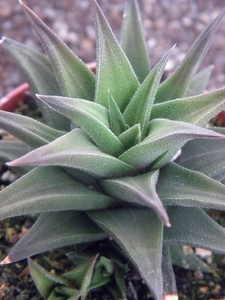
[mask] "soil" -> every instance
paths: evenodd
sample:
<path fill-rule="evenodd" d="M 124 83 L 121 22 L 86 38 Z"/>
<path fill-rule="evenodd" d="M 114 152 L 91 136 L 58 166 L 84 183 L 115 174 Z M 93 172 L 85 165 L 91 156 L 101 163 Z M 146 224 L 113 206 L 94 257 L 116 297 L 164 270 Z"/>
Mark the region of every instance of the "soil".
<path fill-rule="evenodd" d="M 152 65 L 154 65 L 170 47 L 177 43 L 171 59 L 167 67 L 168 72 L 173 70 L 182 59 L 194 40 L 208 23 L 221 11 L 225 4 L 223 0 L 139 0 L 145 35 Z M 95 38 L 89 0 L 46 1 L 42 0 L 23 1 L 30 6 L 53 31 L 63 39 L 74 52 L 86 62 L 95 61 Z M 179 300 L 196 299 L 216 299 L 225 300 L 225 257 L 220 255 L 213 255 L 207 261 L 213 271 L 209 273 L 194 272 L 175 267 L 179 296 Z M 0 268 L 0 299 L 32 300 L 43 299 L 38 293 L 28 273 L 26 260 L 18 263 Z M 0 0 L 0 34 L 15 39 L 41 51 L 41 46 L 35 34 L 32 30 L 18 2 L 14 0 Z M 223 87 L 225 82 L 225 41 L 224 37 L 225 29 L 225 18 L 224 18 L 213 41 L 212 47 L 203 62 L 202 66 L 215 65 L 211 79 L 207 90 Z M 0 221 L 0 259 L 2 260 L 23 231 L 28 230 L 32 223 L 32 219 L 21 217 Z M 24 81 L 16 66 L 0 46 L 0 98 L 15 87 Z M 117 37 L 119 37 L 119 31 L 123 6 L 123 0 L 97 0 L 105 14 Z M 48 268 L 54 272 L 63 272 L 63 263 L 66 262 L 65 249 L 60 249 L 37 257 L 38 260 L 48 262 Z M 13 180 L 13 175 L 2 165 L 0 169 L 1 178 L 0 187 L 5 186 Z M 144 286 L 140 279 L 132 278 L 136 290 Z M 137 299 L 152 299 L 146 296 Z M 133 294 L 130 299 L 136 299 Z M 54 265 L 57 260 L 58 264 Z"/>

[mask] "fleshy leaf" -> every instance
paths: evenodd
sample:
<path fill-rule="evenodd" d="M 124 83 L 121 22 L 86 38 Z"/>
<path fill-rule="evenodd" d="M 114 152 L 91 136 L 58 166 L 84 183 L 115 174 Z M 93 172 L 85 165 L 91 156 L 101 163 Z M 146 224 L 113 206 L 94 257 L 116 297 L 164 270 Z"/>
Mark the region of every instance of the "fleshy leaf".
<path fill-rule="evenodd" d="M 181 165 L 189 169 L 201 172 L 202 173 L 217 180 L 222 181 L 225 179 L 225 140 L 223 139 L 219 140 L 215 143 L 212 139 L 205 139 L 200 141 L 199 139 L 188 142 L 183 148 L 182 151 L 182 155 L 178 158 L 176 162 Z M 221 128 L 218 132 L 225 134 L 225 128 Z M 213 128 L 214 131 L 218 129 Z"/>
<path fill-rule="evenodd" d="M 98 147 L 95 146 L 85 132 L 81 129 L 75 129 L 67 134 L 46 145 L 30 152 L 24 156 L 7 164 L 10 166 L 24 166 L 28 165 L 35 166 L 51 166 L 55 165 L 75 168 L 76 169 L 82 170 L 98 178 L 113 177 L 137 173 L 133 167 L 117 159 L 100 151 Z"/>
<path fill-rule="evenodd" d="M 30 151 L 30 147 L 28 146 L 24 143 L 18 141 L 14 141 L 0 140 L 0 162 L 3 163 L 17 158 L 23 155 L 24 155 Z"/>
<path fill-rule="evenodd" d="M 59 167 L 38 167 L 17 180 L 12 184 L 4 189 L 1 193 L 0 204 L 0 220 L 7 218 L 20 215 L 24 215 L 50 211 L 71 210 L 83 211 L 108 208 L 113 207 L 117 202 L 116 200 L 93 189 L 91 189 L 78 182 L 72 178 L 64 171 Z"/>
<path fill-rule="evenodd" d="M 123 177 L 123 178 L 104 180 L 100 182 L 103 188 L 108 194 L 117 199 L 130 203 L 138 204 L 142 205 L 149 207 L 157 214 L 159 218 L 166 226 L 170 226 L 168 216 L 156 192 L 155 188 L 158 178 L 158 171 L 153 171 L 155 172 L 150 172 L 136 176 L 132 177 Z"/>
<path fill-rule="evenodd" d="M 49 299 L 49 297 L 52 291 L 56 285 L 60 285 L 69 286 L 72 284 L 62 277 L 60 277 L 47 271 L 35 262 L 29 258 L 28 259 L 28 264 L 30 273 L 33 279 L 38 290 L 45 299 Z"/>
<path fill-rule="evenodd" d="M 119 158 L 119 159 L 137 168 L 142 168 L 147 166 L 154 162 L 160 156 L 168 151 L 172 148 L 176 147 L 175 153 L 170 153 L 169 157 L 164 157 L 164 164 L 170 161 L 179 149 L 188 141 L 195 138 L 203 138 L 207 137 L 212 138 L 224 138 L 224 136 L 216 133 L 207 129 L 192 125 L 188 123 L 167 120 L 165 119 L 155 119 L 150 122 L 149 127 L 149 135 L 140 143 L 128 150 L 123 154 Z"/>
<path fill-rule="evenodd" d="M 49 250 L 56 248 L 75 244 L 91 242 L 103 239 L 107 237 L 107 234 L 105 233 L 87 217 L 86 212 L 66 211 L 61 211 L 59 212 L 50 212 L 42 213 L 31 228 L 16 244 L 5 259 L 0 263 L 3 264 L 18 261 L 27 257 Z"/>
<path fill-rule="evenodd" d="M 163 73 L 166 64 L 170 56 L 173 49 L 169 50 L 166 54 L 159 62 L 151 71 L 147 77 L 141 85 L 137 90 L 127 106 L 123 114 L 125 122 L 130 126 L 132 126 L 136 124 L 140 124 L 143 138 L 146 136 L 147 129 L 150 118 L 152 108 L 156 93 Z"/>
<path fill-rule="evenodd" d="M 137 0 L 126 0 L 125 5 L 123 16 L 122 26 L 120 36 L 120 44 L 129 60 L 140 82 L 144 81 L 150 71 L 150 67 L 147 49 L 144 38 L 141 21 L 140 13 Z"/>
<path fill-rule="evenodd" d="M 206 54 L 209 48 L 214 35 L 225 13 L 225 8 L 222 11 L 200 35 L 194 43 L 182 62 L 178 67 L 168 79 L 162 83 L 158 90 L 155 103 L 163 102 L 169 100 L 183 97 L 184 94 L 189 84 L 192 77 L 195 73 Z"/>
<path fill-rule="evenodd" d="M 178 245 L 187 245 L 193 247 L 198 247 L 211 250 L 216 252 L 225 253 L 225 229 L 216 222 L 210 217 L 200 208 L 194 208 L 177 206 L 171 207 L 169 206 L 167 211 L 171 222 L 171 228 L 164 227 L 164 242 L 166 243 Z"/>
<path fill-rule="evenodd" d="M 127 255 L 131 260 L 140 273 L 143 279 L 153 294 L 156 300 L 162 300 L 162 275 L 161 270 L 162 248 L 162 224 L 150 209 L 136 209 L 124 208 L 126 209 L 112 210 L 107 210 L 87 213 L 89 216 L 120 245 Z"/>
<path fill-rule="evenodd" d="M 29 117 L 21 115 L 0 110 L 0 127 L 16 137 L 31 147 L 36 148 L 44 145 L 50 142 L 63 135 L 64 132 L 52 128 Z"/>
<path fill-rule="evenodd" d="M 189 170 L 174 163 L 170 163 L 160 170 L 160 174 L 156 189 L 160 199 L 166 205 L 178 205 L 191 207 L 192 206 L 197 207 L 212 208 L 216 209 L 225 210 L 225 186 L 219 182 L 210 178 L 205 175 L 198 172 Z M 173 187 L 171 190 L 171 185 Z"/>
<path fill-rule="evenodd" d="M 213 66 L 210 66 L 205 68 L 199 72 L 192 78 L 188 87 L 186 91 L 184 96 L 187 97 L 195 96 L 203 93 L 208 83 L 210 76 L 212 72 Z"/>
<path fill-rule="evenodd" d="M 199 270 L 203 272 L 209 272 L 209 268 L 206 263 L 203 262 L 193 251 L 191 247 L 185 246 L 181 247 L 181 246 L 170 245 L 170 247 L 171 257 L 174 265 L 181 267 L 185 269 L 192 270 Z M 188 251 L 186 250 L 185 252 L 185 249 L 188 249 Z"/>
<path fill-rule="evenodd" d="M 129 101 L 132 97 L 139 85 L 138 80 L 128 60 L 121 47 L 118 43 L 101 10 L 96 1 L 97 0 L 91 0 L 93 10 L 95 19 L 95 24 L 97 39 L 97 61 L 98 61 L 96 73 L 96 85 L 95 102 L 96 102 L 108 108 L 108 91 L 110 91 L 122 113 Z"/>
<path fill-rule="evenodd" d="M 177 295 L 176 281 L 173 269 L 171 257 L 170 252 L 170 246 L 164 244 L 163 247 L 162 267 L 163 281 L 163 289 L 165 299 L 167 299 L 165 296 L 166 295 Z"/>
<path fill-rule="evenodd" d="M 225 108 L 225 89 L 221 89 L 216 91 L 211 92 L 197 96 L 186 98 L 182 98 L 169 101 L 162 103 L 157 104 L 153 106 L 152 110 L 151 119 L 158 118 L 164 118 L 172 120 L 182 121 L 201 126 L 205 125 L 212 118 L 218 113 Z"/>
<path fill-rule="evenodd" d="M 126 130 L 126 125 L 123 116 L 120 111 L 115 101 L 110 92 L 109 93 L 108 97 L 109 105 L 109 113 L 110 127 L 113 133 L 117 136 L 118 136 Z"/>
<path fill-rule="evenodd" d="M 140 124 L 135 124 L 135 125 L 129 128 L 118 136 L 118 138 L 123 145 L 124 145 L 125 149 L 128 149 L 140 142 L 141 138 L 141 131 Z"/>
<path fill-rule="evenodd" d="M 25 4 L 20 1 L 28 19 L 31 23 L 36 31 L 40 39 L 48 57 L 54 71 L 54 75 L 60 87 L 63 96 L 78 98 L 82 98 L 90 100 L 94 100 L 95 80 L 95 76 L 88 68 L 49 28 L 41 21 L 37 15 L 28 8 Z"/>
<path fill-rule="evenodd" d="M 54 95 L 61 95 L 60 89 L 54 75 L 52 67 L 49 61 L 46 56 L 21 43 L 19 43 L 11 39 L 4 37 L 0 43 L 8 52 L 12 57 L 29 85 L 30 88 L 34 95 L 37 93 L 41 94 Z M 70 127 L 70 123 L 68 119 L 52 110 L 42 102 L 37 99 L 35 99 L 40 110 L 45 120 L 46 124 L 56 129 L 64 130 L 69 131 Z"/>
<path fill-rule="evenodd" d="M 54 96 L 44 96 L 38 95 L 39 98 L 48 104 L 54 109 L 61 113 L 70 119 L 79 126 L 86 131 L 93 141 L 102 151 L 108 154 L 115 156 L 119 156 L 124 150 L 124 148 L 122 144 L 115 135 L 109 128 L 109 116 L 108 112 L 105 107 L 93 102 L 87 100 L 70 98 Z"/>

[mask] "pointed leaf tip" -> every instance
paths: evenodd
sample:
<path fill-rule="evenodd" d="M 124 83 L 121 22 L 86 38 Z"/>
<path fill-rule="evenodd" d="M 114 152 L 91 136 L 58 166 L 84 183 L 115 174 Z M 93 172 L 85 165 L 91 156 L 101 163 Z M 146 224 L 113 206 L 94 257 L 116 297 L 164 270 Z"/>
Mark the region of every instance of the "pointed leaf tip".
<path fill-rule="evenodd" d="M 8 256 L 5 258 L 5 259 L 0 262 L 0 265 L 4 265 L 8 264 L 12 262 Z"/>
<path fill-rule="evenodd" d="M 5 41 L 6 37 L 5 36 L 1 36 L 0 39 L 0 44 L 1 44 Z"/>

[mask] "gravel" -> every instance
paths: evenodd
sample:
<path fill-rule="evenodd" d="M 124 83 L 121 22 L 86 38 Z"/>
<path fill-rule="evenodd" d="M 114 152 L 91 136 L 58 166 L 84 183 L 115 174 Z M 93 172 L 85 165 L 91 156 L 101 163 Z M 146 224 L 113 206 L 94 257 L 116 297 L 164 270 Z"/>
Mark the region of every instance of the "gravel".
<path fill-rule="evenodd" d="M 167 70 L 173 70 L 182 59 L 194 40 L 210 21 L 214 19 L 224 6 L 224 0 L 197 0 L 139 0 L 145 35 L 152 65 L 154 65 L 170 47 L 177 43 L 172 57 L 167 66 Z M 86 62 L 90 62 L 95 60 L 95 33 L 93 27 L 93 20 L 90 8 L 90 4 L 89 0 L 76 0 L 58 1 L 50 0 L 46 1 L 42 0 L 24 0 L 45 23 L 80 57 Z M 39 41 L 26 18 L 18 1 L 12 0 L 5 1 L 0 0 L 0 35 L 7 36 L 41 51 L 42 49 Z M 213 41 L 213 44 L 202 66 L 211 65 L 215 65 L 212 77 L 209 84 L 209 90 L 222 87 L 224 86 L 225 78 L 225 57 L 224 53 L 225 47 L 225 41 L 224 37 L 225 29 L 225 17 Z M 0 97 L 24 81 L 20 73 L 11 59 L 0 46 Z M 110 24 L 116 36 L 119 37 L 119 31 L 123 7 L 123 0 L 98 0 L 98 1 Z"/>

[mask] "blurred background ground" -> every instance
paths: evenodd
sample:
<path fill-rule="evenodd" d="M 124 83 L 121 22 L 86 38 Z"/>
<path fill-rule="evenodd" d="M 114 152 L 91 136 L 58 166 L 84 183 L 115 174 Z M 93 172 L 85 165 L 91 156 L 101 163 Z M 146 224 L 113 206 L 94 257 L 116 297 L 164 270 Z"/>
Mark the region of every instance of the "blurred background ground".
<path fill-rule="evenodd" d="M 139 0 L 146 39 L 152 65 L 154 65 L 170 47 L 177 43 L 177 44 L 167 68 L 172 71 L 183 57 L 195 39 L 210 21 L 213 20 L 225 5 L 225 0 Z M 65 1 L 47 0 L 24 0 L 24 3 L 34 10 L 53 30 L 56 34 L 62 38 L 76 54 L 82 58 L 86 63 L 95 60 L 95 35 L 93 27 L 93 22 L 89 0 L 69 0 Z M 36 35 L 33 31 L 22 10 L 18 0 L 0 0 L 0 35 L 9 37 L 15 39 L 41 51 L 41 46 Z M 211 64 L 215 66 L 209 86 L 209 90 L 224 86 L 225 80 L 225 37 L 225 17 L 213 41 L 213 44 L 202 66 Z M 0 97 L 17 85 L 23 82 L 21 75 L 9 56 L 0 48 Z M 123 0 L 97 0 L 104 12 L 117 37 L 119 37 L 119 31 L 123 7 Z"/>

